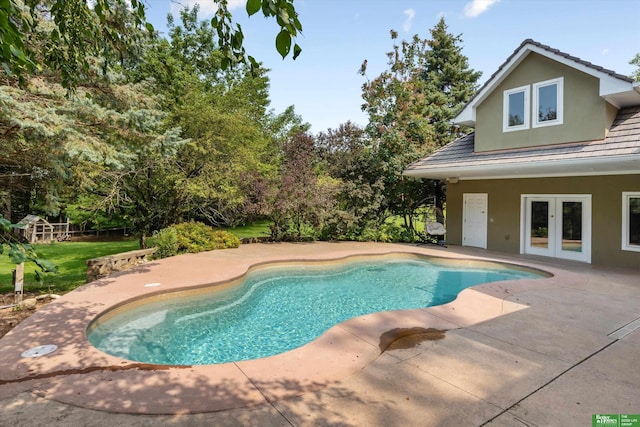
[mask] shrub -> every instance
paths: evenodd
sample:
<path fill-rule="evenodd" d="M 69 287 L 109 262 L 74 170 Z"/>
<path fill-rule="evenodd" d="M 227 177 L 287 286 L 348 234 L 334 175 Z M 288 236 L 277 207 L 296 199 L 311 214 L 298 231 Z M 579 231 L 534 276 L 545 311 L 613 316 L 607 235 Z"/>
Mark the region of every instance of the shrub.
<path fill-rule="evenodd" d="M 155 246 L 157 250 L 152 257 L 159 259 L 177 255 L 178 253 L 178 245 L 177 232 L 175 228 L 169 227 L 156 232 L 154 234 L 150 242 L 150 246 Z"/>
<path fill-rule="evenodd" d="M 179 254 L 188 253 L 195 253 L 217 249 L 236 248 L 241 244 L 239 238 L 232 234 L 222 230 L 218 230 L 199 222 L 192 221 L 179 224 L 163 229 L 154 234 L 152 242 L 158 249 L 155 254 L 155 258 L 162 258 Z"/>
<path fill-rule="evenodd" d="M 384 223 L 380 225 L 374 226 L 374 224 L 370 224 L 362 230 L 358 238 L 359 241 L 397 242 L 401 242 L 410 243 L 414 242 L 415 238 L 411 230 L 399 225 L 391 223 Z"/>

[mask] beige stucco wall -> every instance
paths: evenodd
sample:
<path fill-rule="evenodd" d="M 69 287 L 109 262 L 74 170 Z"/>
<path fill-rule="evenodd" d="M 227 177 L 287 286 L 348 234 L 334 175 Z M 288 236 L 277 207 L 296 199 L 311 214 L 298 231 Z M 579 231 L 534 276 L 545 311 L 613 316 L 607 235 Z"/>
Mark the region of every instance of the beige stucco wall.
<path fill-rule="evenodd" d="M 504 252 L 520 253 L 520 220 L 521 194 L 592 194 L 592 264 L 597 265 L 640 269 L 640 252 L 621 251 L 622 191 L 640 191 L 640 175 L 601 176 L 556 178 L 486 180 L 482 181 L 461 181 L 456 184 L 447 184 L 447 214 L 446 223 L 448 244 L 460 245 L 462 241 L 462 210 L 464 193 L 488 193 L 488 210 L 487 249 Z"/>
<path fill-rule="evenodd" d="M 599 96 L 599 83 L 597 78 L 532 52 L 515 68 L 476 109 L 475 151 L 486 151 L 602 139 L 612 120 L 611 106 Z M 503 132 L 503 94 L 506 90 L 530 84 L 531 93 L 529 102 L 532 110 L 533 84 L 564 76 L 563 125 L 558 125 L 534 128 L 530 127 L 526 130 Z"/>

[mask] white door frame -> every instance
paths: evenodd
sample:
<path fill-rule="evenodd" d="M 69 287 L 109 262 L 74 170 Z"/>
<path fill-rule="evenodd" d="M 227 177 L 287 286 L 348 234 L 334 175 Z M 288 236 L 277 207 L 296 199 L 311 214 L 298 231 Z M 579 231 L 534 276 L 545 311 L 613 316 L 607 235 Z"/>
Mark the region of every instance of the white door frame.
<path fill-rule="evenodd" d="M 487 247 L 487 238 L 488 198 L 488 193 L 463 193 L 463 208 L 462 241 L 462 246 L 471 246 L 486 249 Z M 478 242 L 474 241 L 470 244 L 465 242 L 467 225 L 468 215 L 469 213 L 467 209 L 467 200 L 472 198 L 482 199 L 483 205 L 483 209 L 481 213 L 480 219 L 477 223 L 482 225 L 480 232 L 481 237 Z"/>
<path fill-rule="evenodd" d="M 526 197 L 524 208 L 524 229 L 523 238 L 524 246 L 521 251 L 521 253 L 544 256 L 555 257 L 555 250 L 556 222 L 555 218 L 556 208 L 556 201 L 555 197 L 543 196 L 534 195 L 536 196 Z M 531 244 L 531 232 L 530 228 L 532 209 L 532 202 L 548 202 L 548 211 L 547 238 L 548 236 L 547 248 L 537 247 L 533 247 Z"/>
<path fill-rule="evenodd" d="M 573 260 L 591 263 L 592 210 L 592 196 L 588 194 L 521 194 L 520 247 L 520 254 L 533 254 Z M 582 202 L 582 252 L 577 252 L 562 250 L 562 202 Z M 549 249 L 530 248 L 530 234 L 529 225 L 531 201 L 548 201 L 550 212 L 548 235 L 549 239 Z"/>

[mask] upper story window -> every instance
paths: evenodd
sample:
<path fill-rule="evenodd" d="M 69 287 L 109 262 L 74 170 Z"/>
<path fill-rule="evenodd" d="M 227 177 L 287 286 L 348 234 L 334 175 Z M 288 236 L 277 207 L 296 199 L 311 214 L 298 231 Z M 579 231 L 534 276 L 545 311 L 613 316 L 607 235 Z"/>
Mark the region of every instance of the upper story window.
<path fill-rule="evenodd" d="M 504 92 L 503 105 L 504 116 L 503 117 L 503 131 L 505 132 L 525 129 L 529 128 L 530 107 L 529 106 L 530 88 L 528 85 L 508 90 Z"/>
<path fill-rule="evenodd" d="M 533 127 L 538 127 L 554 125 L 558 125 L 563 123 L 563 77 L 555 79 L 541 82 L 533 84 L 533 107 L 535 116 L 533 119 Z"/>
<path fill-rule="evenodd" d="M 515 88 L 504 91 L 503 104 L 503 131 L 506 132 L 553 125 L 559 125 L 563 123 L 563 77 L 557 78 Z"/>
<path fill-rule="evenodd" d="M 622 192 L 622 250 L 635 251 L 640 251 L 640 192 Z"/>

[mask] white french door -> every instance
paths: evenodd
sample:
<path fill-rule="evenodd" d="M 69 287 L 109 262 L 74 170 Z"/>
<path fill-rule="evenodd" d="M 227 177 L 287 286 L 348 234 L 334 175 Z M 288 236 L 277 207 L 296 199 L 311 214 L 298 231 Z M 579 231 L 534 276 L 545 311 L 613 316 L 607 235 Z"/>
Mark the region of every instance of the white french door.
<path fill-rule="evenodd" d="M 581 261 L 591 263 L 591 195 L 522 195 L 524 217 L 523 230 L 523 253 Z"/>

